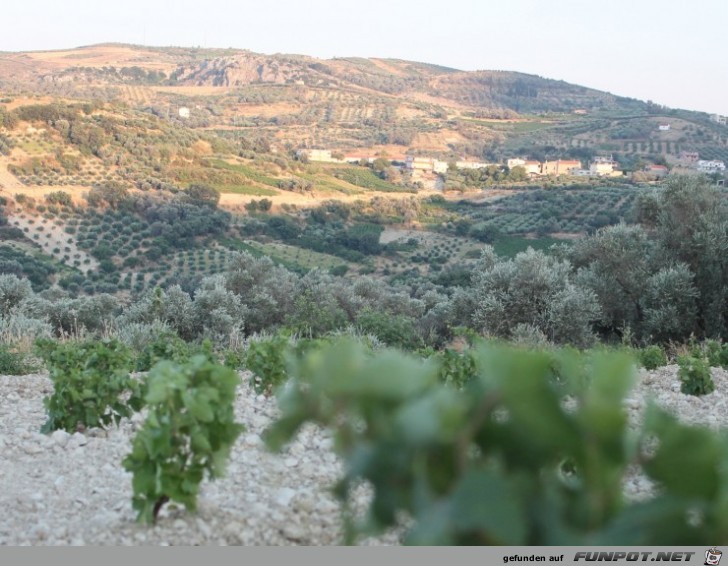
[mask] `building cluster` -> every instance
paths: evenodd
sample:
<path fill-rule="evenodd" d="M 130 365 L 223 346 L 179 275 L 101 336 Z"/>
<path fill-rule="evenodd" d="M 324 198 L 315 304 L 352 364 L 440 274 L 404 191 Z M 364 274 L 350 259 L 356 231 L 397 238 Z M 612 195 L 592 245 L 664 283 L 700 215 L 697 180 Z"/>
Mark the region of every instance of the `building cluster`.
<path fill-rule="evenodd" d="M 420 157 L 408 155 L 405 159 L 405 168 L 412 171 L 419 171 L 437 173 L 446 173 L 451 163 L 449 162 L 427 157 Z M 472 161 L 456 161 L 454 164 L 457 169 L 482 169 L 496 164 Z"/>
<path fill-rule="evenodd" d="M 726 170 L 725 162 L 720 160 L 712 160 L 700 159 L 699 152 L 689 151 L 682 151 L 679 155 L 677 162 L 679 166 L 685 169 L 707 174 L 716 173 L 724 173 Z"/>
<path fill-rule="evenodd" d="M 728 117 L 723 115 L 716 114 L 712 114 L 714 115 L 711 115 L 711 120 L 721 125 L 728 125 Z"/>
<path fill-rule="evenodd" d="M 557 160 L 540 162 L 532 160 L 527 160 L 520 158 L 512 158 L 507 160 L 507 166 L 511 169 L 517 166 L 523 167 L 530 176 L 557 176 L 562 175 L 587 177 L 604 176 L 619 176 L 623 173 L 617 170 L 616 163 L 611 156 L 609 157 L 595 157 L 591 162 L 588 169 L 584 169 L 581 162 L 577 160 Z"/>
<path fill-rule="evenodd" d="M 726 167 L 724 162 L 719 160 L 697 160 L 697 170 L 702 173 L 722 173 L 726 171 Z"/>
<path fill-rule="evenodd" d="M 584 169 L 581 161 L 563 159 L 539 161 L 517 157 L 506 159 L 507 168 L 522 167 L 530 177 L 561 176 L 588 177 L 614 177 L 623 175 L 617 164 L 611 156 L 597 156 L 592 159 L 588 167 Z M 404 159 L 404 169 L 414 172 L 421 173 L 445 174 L 452 165 L 461 170 L 483 169 L 492 166 L 502 166 L 502 164 L 473 161 L 463 161 L 449 162 L 430 157 L 406 155 Z M 699 152 L 689 151 L 682 151 L 674 165 L 685 172 L 707 173 L 726 173 L 726 166 L 723 161 L 700 159 Z M 309 161 L 331 163 L 360 163 L 364 161 L 372 163 L 377 157 L 357 155 L 345 155 L 322 149 L 303 149 L 296 152 L 299 158 L 305 156 Z M 644 167 L 644 172 L 657 178 L 666 176 L 670 169 L 664 165 L 651 164 Z"/>
<path fill-rule="evenodd" d="M 301 149 L 296 152 L 297 159 L 305 158 L 309 161 L 315 162 L 336 163 L 343 163 L 346 161 L 342 158 L 334 157 L 331 150 L 317 149 Z"/>
<path fill-rule="evenodd" d="M 533 177 L 540 176 L 608 176 L 621 175 L 622 173 L 615 170 L 615 163 L 611 157 L 597 157 L 590 165 L 589 169 L 582 169 L 582 163 L 577 160 L 548 160 L 543 162 L 518 158 L 511 158 L 505 161 L 509 170 L 519 166 L 524 168 L 527 174 Z M 457 161 L 453 163 L 427 157 L 406 156 L 405 167 L 410 170 L 437 173 L 446 173 L 451 163 L 459 170 L 486 168 L 490 166 L 502 167 L 502 164 L 471 161 Z"/>
<path fill-rule="evenodd" d="M 588 169 L 582 169 L 582 163 L 577 160 L 548 160 L 543 162 L 518 158 L 507 159 L 506 164 L 509 169 L 519 166 L 523 167 L 529 176 L 558 176 L 562 175 L 581 176 L 606 176 L 621 175 L 621 172 L 615 170 L 615 163 L 611 157 L 597 157 L 591 163 Z M 493 166 L 499 167 L 503 164 L 461 160 L 452 162 L 430 157 L 407 155 L 404 159 L 404 168 L 413 172 L 432 173 L 446 173 L 452 164 L 459 170 L 467 170 L 482 169 Z M 331 150 L 321 149 L 301 149 L 297 151 L 297 158 L 305 158 L 309 161 L 328 163 L 359 163 L 363 161 L 372 162 L 377 158 L 369 156 L 337 154 Z"/>

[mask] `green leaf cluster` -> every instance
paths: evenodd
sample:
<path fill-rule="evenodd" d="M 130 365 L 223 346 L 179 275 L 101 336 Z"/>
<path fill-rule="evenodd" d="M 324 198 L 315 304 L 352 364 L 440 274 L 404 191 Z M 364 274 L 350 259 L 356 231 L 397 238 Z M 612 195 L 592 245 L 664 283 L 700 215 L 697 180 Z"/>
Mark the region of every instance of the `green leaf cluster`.
<path fill-rule="evenodd" d="M 728 370 L 728 344 L 723 344 L 716 340 L 706 340 L 703 343 L 699 351 L 699 355 L 704 356 L 706 359 L 710 367 L 722 367 Z"/>
<path fill-rule="evenodd" d="M 446 349 L 434 355 L 440 362 L 440 370 L 439 377 L 442 382 L 461 388 L 477 376 L 475 359 L 472 349 L 467 348 L 460 352 L 452 349 Z"/>
<path fill-rule="evenodd" d="M 38 353 L 44 360 L 54 387 L 53 395 L 43 398 L 48 417 L 40 432 L 47 433 L 57 429 L 75 431 L 81 428 L 105 427 L 112 423 L 118 424 L 122 417 L 128 417 L 142 406 L 143 385 L 128 374 L 132 359 L 129 349 L 117 340 L 73 342 L 62 343 L 50 340 L 39 340 L 37 344 Z"/>
<path fill-rule="evenodd" d="M 641 349 L 638 353 L 640 363 L 646 370 L 654 370 L 660 367 L 666 366 L 668 362 L 667 357 L 663 349 L 658 345 L 652 345 Z"/>
<path fill-rule="evenodd" d="M 270 393 L 287 379 L 285 353 L 289 345 L 289 338 L 285 335 L 280 333 L 272 337 L 250 343 L 245 358 L 245 366 L 254 374 L 251 382 L 257 393 Z"/>
<path fill-rule="evenodd" d="M 20 352 L 14 350 L 9 346 L 0 343 L 0 375 L 22 375 L 30 373 L 36 369 L 33 364 L 29 363 L 28 356 Z"/>
<path fill-rule="evenodd" d="M 179 362 L 184 362 L 190 359 L 190 346 L 174 332 L 169 331 L 158 335 L 156 339 L 148 343 L 139 354 L 136 361 L 136 371 L 148 371 L 158 362 L 164 360 L 171 360 Z"/>
<path fill-rule="evenodd" d="M 190 511 L 195 511 L 199 486 L 205 474 L 212 479 L 222 475 L 233 444 L 244 427 L 234 421 L 234 406 L 235 392 L 240 379 L 235 371 L 213 362 L 203 354 L 197 354 L 186 365 L 163 360 L 154 366 L 148 375 L 148 390 L 145 399 L 149 412 L 144 424 L 134 439 L 132 451 L 123 461 L 124 468 L 133 474 L 133 507 L 138 513 L 138 521 L 146 523 L 154 523 L 162 505 L 169 500 L 183 504 Z"/>
<path fill-rule="evenodd" d="M 678 356 L 679 373 L 678 374 L 681 381 L 681 392 L 685 394 L 698 396 L 708 394 L 714 391 L 715 387 L 708 362 L 705 358 L 689 356 Z"/>
<path fill-rule="evenodd" d="M 549 545 L 641 545 L 698 544 L 707 538 L 728 543 L 728 441 L 714 432 L 682 425 L 656 407 L 649 407 L 641 430 L 629 429 L 623 401 L 633 382 L 635 366 L 632 356 L 615 352 L 538 351 L 487 343 L 474 348 L 475 375 L 460 388 L 440 381 L 444 362 L 434 357 L 425 360 L 389 350 L 372 354 L 353 342 L 342 341 L 290 361 L 289 374 L 294 376 L 278 394 L 282 416 L 266 432 L 266 441 L 272 449 L 281 449 L 307 421 L 334 429 L 335 449 L 345 462 L 345 472 L 335 491 L 346 505 L 353 487 L 365 479 L 374 489 L 366 518 L 357 521 L 349 514 L 348 543 L 358 534 L 370 533 L 396 525 L 402 513 L 413 520 L 404 542 L 412 544 Z M 662 488 L 652 500 L 630 504 L 622 494 L 625 477 L 636 470 L 646 475 Z"/>

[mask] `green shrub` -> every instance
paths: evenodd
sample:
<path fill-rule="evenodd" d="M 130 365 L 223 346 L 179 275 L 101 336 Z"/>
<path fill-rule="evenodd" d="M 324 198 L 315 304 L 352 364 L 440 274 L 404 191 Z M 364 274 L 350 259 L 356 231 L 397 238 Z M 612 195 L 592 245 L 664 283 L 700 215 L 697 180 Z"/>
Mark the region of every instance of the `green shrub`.
<path fill-rule="evenodd" d="M 285 354 L 289 344 L 289 338 L 282 334 L 250 342 L 245 358 L 245 365 L 253 374 L 251 382 L 256 392 L 269 394 L 287 379 L 286 363 Z"/>
<path fill-rule="evenodd" d="M 728 344 L 723 344 L 720 352 L 717 357 L 718 364 L 725 369 L 728 369 Z"/>
<path fill-rule="evenodd" d="M 8 347 L 0 343 L 0 375 L 24 375 L 30 373 L 36 368 L 27 362 L 27 357 L 21 353 L 13 351 Z"/>
<path fill-rule="evenodd" d="M 243 352 L 239 350 L 228 348 L 223 351 L 223 365 L 228 368 L 236 370 L 244 367 L 245 363 L 245 356 Z"/>
<path fill-rule="evenodd" d="M 679 375 L 681 382 L 681 392 L 685 394 L 698 396 L 708 394 L 714 391 L 715 387 L 712 378 L 709 365 L 706 359 L 690 356 L 678 356 L 679 371 Z"/>
<path fill-rule="evenodd" d="M 307 421 L 335 430 L 334 446 L 344 462 L 344 474 L 334 492 L 345 505 L 361 480 L 370 483 L 374 492 L 365 518 L 360 523 L 347 511 L 347 541 L 397 525 L 402 514 L 412 519 L 404 540 L 407 544 L 482 545 L 693 545 L 707 538 L 728 543 L 728 519 L 722 503 L 728 495 L 728 485 L 720 476 L 728 461 L 722 436 L 706 428 L 684 426 L 653 404 L 647 408 L 642 426 L 631 431 L 623 403 L 635 376 L 632 356 L 595 351 L 585 360 L 579 353 L 524 350 L 488 344 L 475 348 L 476 376 L 461 390 L 438 382 L 442 367 L 434 360 L 423 361 L 392 350 L 370 353 L 350 342 L 338 342 L 291 365 L 293 377 L 280 400 L 282 415 L 265 433 L 267 445 L 280 450 Z M 623 481 L 635 471 L 646 474 L 658 487 L 652 500 L 633 504 L 624 499 Z M 554 356 L 559 358 L 562 383 L 553 381 Z M 590 367 L 590 380 L 584 382 L 581 367 Z"/>
<path fill-rule="evenodd" d="M 417 334 L 413 318 L 402 315 L 394 315 L 379 311 L 372 310 L 367 308 L 360 312 L 356 321 L 357 326 L 363 334 L 373 334 L 388 346 L 397 347 L 408 350 L 414 350 L 423 345 L 421 337 Z"/>
<path fill-rule="evenodd" d="M 721 342 L 714 340 L 707 340 L 703 345 L 703 350 L 704 354 L 707 359 L 709 366 L 714 367 L 721 367 L 728 368 L 728 344 L 721 344 Z"/>
<path fill-rule="evenodd" d="M 667 357 L 663 349 L 657 345 L 652 345 L 641 349 L 639 352 L 639 360 L 641 365 L 648 370 L 654 370 L 659 367 L 666 366 L 668 362 Z"/>
<path fill-rule="evenodd" d="M 447 349 L 438 354 L 440 365 L 439 379 L 444 383 L 453 385 L 457 387 L 463 387 L 477 376 L 475 360 L 472 349 L 467 349 L 461 352 L 451 349 Z"/>
<path fill-rule="evenodd" d="M 164 360 L 169 360 L 181 363 L 190 360 L 190 346 L 175 333 L 171 331 L 166 331 L 158 335 L 156 339 L 148 343 L 139 354 L 136 361 L 136 371 L 148 371 L 158 362 Z"/>
<path fill-rule="evenodd" d="M 43 399 L 49 418 L 40 430 L 45 433 L 58 429 L 69 431 L 93 427 L 105 427 L 113 422 L 117 424 L 124 417 L 128 417 L 142 406 L 142 383 L 130 377 L 131 354 L 123 344 L 115 340 L 76 342 L 61 343 L 49 340 L 38 340 L 37 345 L 38 352 L 47 365 L 54 388 L 53 394 Z"/>
<path fill-rule="evenodd" d="M 184 366 L 170 361 L 163 361 L 154 366 L 149 374 L 148 391 L 145 398 L 149 411 L 146 421 L 134 439 L 132 451 L 123 461 L 124 468 L 133 474 L 133 507 L 138 513 L 138 521 L 149 524 L 155 522 L 162 505 L 171 500 L 182 504 L 190 511 L 194 511 L 200 484 L 205 474 L 211 479 L 221 476 L 232 446 L 244 427 L 234 421 L 234 408 L 235 390 L 241 379 L 234 371 L 212 362 L 204 355 L 196 355 Z"/>

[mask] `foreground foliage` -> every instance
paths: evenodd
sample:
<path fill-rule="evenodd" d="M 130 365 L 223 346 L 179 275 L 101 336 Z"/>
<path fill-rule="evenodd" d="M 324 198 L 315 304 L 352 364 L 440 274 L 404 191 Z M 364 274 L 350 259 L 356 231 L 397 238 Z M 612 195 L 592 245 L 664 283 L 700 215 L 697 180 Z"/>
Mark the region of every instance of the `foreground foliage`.
<path fill-rule="evenodd" d="M 653 345 L 642 349 L 638 353 L 640 363 L 646 370 L 654 370 L 660 367 L 667 365 L 668 361 L 667 357 L 663 349 L 657 345 Z"/>
<path fill-rule="evenodd" d="M 124 468 L 133 473 L 133 507 L 138 513 L 138 521 L 149 524 L 155 522 L 161 507 L 169 500 L 181 503 L 190 511 L 195 511 L 199 486 L 205 473 L 211 478 L 220 477 L 233 444 L 244 427 L 234 422 L 233 405 L 235 390 L 241 379 L 233 370 L 212 362 L 204 353 L 193 357 L 187 364 L 180 365 L 168 360 L 158 363 L 149 373 L 147 393 L 145 399 L 149 412 L 143 426 L 134 438 L 132 451 L 123 461 Z"/>
<path fill-rule="evenodd" d="M 685 394 L 698 396 L 708 394 L 714 391 L 715 387 L 711 374 L 710 367 L 706 359 L 697 357 L 687 356 L 680 356 L 678 359 L 679 369 L 679 377 L 681 381 L 681 392 Z"/>
<path fill-rule="evenodd" d="M 300 361 L 291 356 L 289 373 L 295 376 L 280 393 L 281 418 L 265 433 L 268 446 L 279 450 L 308 421 L 335 429 L 335 448 L 345 461 L 345 473 L 335 491 L 344 503 L 361 479 L 370 483 L 375 491 L 365 521 L 356 522 L 349 517 L 348 542 L 358 535 L 396 525 L 401 512 L 415 520 L 404 541 L 410 544 L 568 545 L 599 544 L 646 545 L 699 544 L 707 538 L 728 543 L 728 485 L 720 470 L 725 469 L 728 440 L 708 430 L 685 426 L 653 405 L 648 408 L 640 431 L 630 431 L 622 402 L 632 383 L 635 365 L 630 355 L 609 353 L 546 352 L 489 345 L 479 346 L 473 354 L 477 375 L 459 389 L 437 381 L 443 370 L 434 359 L 423 361 L 391 350 L 372 354 L 355 344 L 345 341 L 311 353 Z M 623 480 L 634 465 L 663 488 L 653 500 L 627 504 L 623 495 Z"/>
<path fill-rule="evenodd" d="M 38 341 L 38 351 L 49 369 L 49 374 L 54 386 L 54 394 L 43 399 L 49 418 L 40 430 L 45 433 L 60 429 L 73 432 L 80 428 L 105 427 L 112 423 L 118 424 L 122 417 L 128 417 L 142 406 L 142 383 L 130 377 L 131 355 L 128 349 L 118 341 L 55 342 L 50 340 Z"/>
<path fill-rule="evenodd" d="M 35 366 L 28 361 L 28 357 L 22 353 L 14 351 L 10 348 L 0 343 L 0 375 L 24 375 L 36 370 Z"/>

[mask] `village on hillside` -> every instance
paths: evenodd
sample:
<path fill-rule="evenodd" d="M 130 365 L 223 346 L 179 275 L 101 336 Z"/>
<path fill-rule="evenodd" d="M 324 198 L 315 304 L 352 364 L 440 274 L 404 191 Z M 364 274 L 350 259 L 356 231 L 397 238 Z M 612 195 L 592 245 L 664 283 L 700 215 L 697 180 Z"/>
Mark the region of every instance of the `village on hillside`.
<path fill-rule="evenodd" d="M 596 156 L 589 161 L 585 168 L 583 161 L 571 159 L 562 159 L 539 161 L 521 157 L 510 157 L 502 163 L 491 163 L 468 160 L 455 160 L 447 161 L 432 157 L 407 154 L 402 158 L 390 158 L 381 155 L 347 154 L 327 149 L 299 149 L 296 154 L 299 159 L 311 162 L 329 163 L 372 164 L 375 160 L 384 159 L 391 166 L 416 174 L 444 175 L 453 170 L 460 171 L 482 169 L 493 167 L 501 168 L 505 166 L 510 172 L 519 167 L 528 179 L 559 176 L 595 178 L 606 177 L 627 177 L 627 173 L 621 170 L 617 161 L 610 155 Z M 726 172 L 725 161 L 700 159 L 699 152 L 684 151 L 669 165 L 654 163 L 646 164 L 642 169 L 631 173 L 629 177 L 638 181 L 659 180 L 671 172 L 686 174 L 722 174 Z"/>

